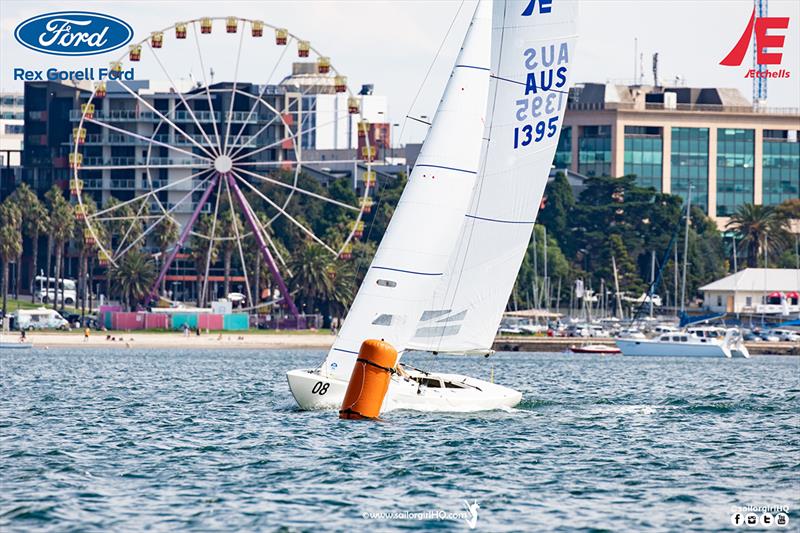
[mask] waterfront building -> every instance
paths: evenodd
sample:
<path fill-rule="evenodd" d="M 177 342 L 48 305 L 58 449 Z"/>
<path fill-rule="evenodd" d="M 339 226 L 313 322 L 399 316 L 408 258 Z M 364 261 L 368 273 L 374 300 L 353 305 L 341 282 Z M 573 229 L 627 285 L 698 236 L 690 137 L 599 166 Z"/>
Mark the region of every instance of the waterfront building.
<path fill-rule="evenodd" d="M 800 197 L 800 108 L 755 107 L 735 89 L 635 86 L 593 83 L 582 83 L 571 89 L 554 165 L 587 176 L 619 176 L 633 174 L 642 186 L 686 197 L 691 185 L 693 202 L 724 227 L 730 215 L 743 204 L 774 205 Z"/>
<path fill-rule="evenodd" d="M 800 312 L 800 269 L 747 268 L 703 286 L 699 289 L 704 295 L 704 307 L 710 311 L 728 313 L 785 314 L 796 314 Z"/>
<path fill-rule="evenodd" d="M 23 144 L 24 120 L 24 96 L 19 93 L 0 93 L 0 168 L 5 167 L 19 166 Z"/>

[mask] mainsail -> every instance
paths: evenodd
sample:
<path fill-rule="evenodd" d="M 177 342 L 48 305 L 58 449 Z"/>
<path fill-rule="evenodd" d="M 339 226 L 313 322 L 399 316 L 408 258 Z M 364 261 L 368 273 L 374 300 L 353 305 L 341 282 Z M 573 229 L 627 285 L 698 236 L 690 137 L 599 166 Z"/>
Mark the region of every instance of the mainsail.
<path fill-rule="evenodd" d="M 493 13 L 491 76 L 481 167 L 473 195 L 450 261 L 419 321 L 414 337 L 407 347 L 411 349 L 463 353 L 486 353 L 490 349 L 527 248 L 554 156 L 568 97 L 576 36 L 577 0 L 510 0 L 495 3 Z"/>
<path fill-rule="evenodd" d="M 437 284 L 444 274 L 471 198 L 478 170 L 489 83 L 489 69 L 491 42 L 491 8 L 489 2 L 481 1 L 478 5 L 422 149 L 384 236 L 340 332 L 321 369 L 324 375 L 349 379 L 361 342 L 369 338 L 384 339 L 402 351 L 416 330 L 418 320 Z"/>

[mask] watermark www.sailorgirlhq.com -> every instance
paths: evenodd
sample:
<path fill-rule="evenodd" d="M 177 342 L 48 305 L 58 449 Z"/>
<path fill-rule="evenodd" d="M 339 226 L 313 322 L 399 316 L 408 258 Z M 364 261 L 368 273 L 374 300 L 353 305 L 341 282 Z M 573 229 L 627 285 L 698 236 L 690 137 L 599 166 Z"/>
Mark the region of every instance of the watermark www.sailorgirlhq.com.
<path fill-rule="evenodd" d="M 366 520 L 391 521 L 403 520 L 426 521 L 463 521 L 470 529 L 474 529 L 477 525 L 479 504 L 475 501 L 471 503 L 465 500 L 464 505 L 465 510 L 456 512 L 447 511 L 442 509 L 434 509 L 422 511 L 393 511 L 371 512 L 363 512 L 362 517 Z"/>

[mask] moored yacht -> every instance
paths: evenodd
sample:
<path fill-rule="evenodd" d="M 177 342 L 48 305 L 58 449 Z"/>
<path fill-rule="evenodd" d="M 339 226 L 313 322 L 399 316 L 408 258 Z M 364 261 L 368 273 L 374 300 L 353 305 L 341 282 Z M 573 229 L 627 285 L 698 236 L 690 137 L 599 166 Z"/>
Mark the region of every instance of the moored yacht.
<path fill-rule="evenodd" d="M 749 357 L 749 353 L 743 342 L 741 334 L 737 329 L 709 328 L 696 327 L 678 332 L 666 333 L 650 339 L 626 339 L 620 338 L 615 341 L 624 356 L 665 356 L 688 357 Z"/>

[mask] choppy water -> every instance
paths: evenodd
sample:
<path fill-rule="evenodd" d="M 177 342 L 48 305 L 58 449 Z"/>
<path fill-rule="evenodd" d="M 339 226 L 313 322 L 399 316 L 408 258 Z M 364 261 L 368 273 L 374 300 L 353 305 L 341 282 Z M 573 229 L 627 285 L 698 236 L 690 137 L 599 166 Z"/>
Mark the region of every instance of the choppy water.
<path fill-rule="evenodd" d="M 468 414 L 389 413 L 384 423 L 339 421 L 334 412 L 298 412 L 294 407 L 283 374 L 288 369 L 315 365 L 323 354 L 310 351 L 119 350 L 114 352 L 65 350 L 0 353 L 0 530 L 265 530 L 468 529 L 461 519 L 364 518 L 364 513 L 464 513 L 464 499 L 479 502 L 478 530 L 670 530 L 739 530 L 730 523 L 731 505 L 789 505 L 792 530 L 800 523 L 800 358 L 757 357 L 750 360 L 687 360 L 502 353 L 492 359 L 409 357 L 417 365 L 486 377 L 494 363 L 496 381 L 523 390 L 524 401 L 515 411 Z"/>

